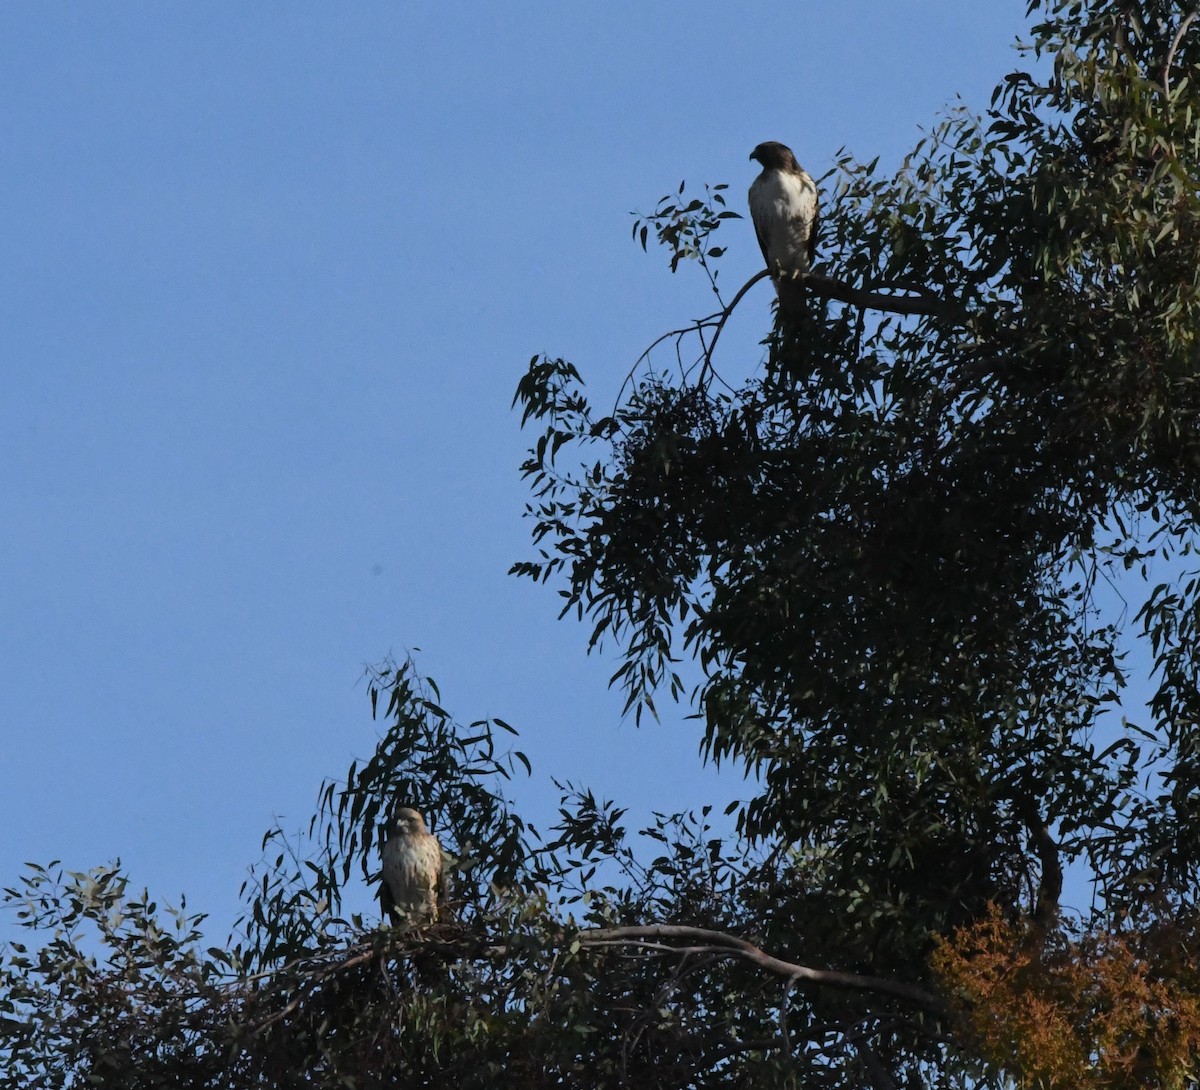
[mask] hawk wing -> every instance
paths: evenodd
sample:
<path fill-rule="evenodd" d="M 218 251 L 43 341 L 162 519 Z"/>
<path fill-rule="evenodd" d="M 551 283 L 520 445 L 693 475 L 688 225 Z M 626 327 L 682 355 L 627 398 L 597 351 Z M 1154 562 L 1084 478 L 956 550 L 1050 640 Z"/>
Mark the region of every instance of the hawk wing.
<path fill-rule="evenodd" d="M 814 260 L 820 217 L 820 198 L 814 183 L 812 196 L 811 213 L 806 251 L 807 263 L 810 269 Z"/>
<path fill-rule="evenodd" d="M 768 269 L 771 269 L 771 261 L 766 222 L 767 211 L 762 201 L 756 199 L 755 187 L 756 183 L 751 186 L 749 205 L 753 224 L 758 242 Z"/>

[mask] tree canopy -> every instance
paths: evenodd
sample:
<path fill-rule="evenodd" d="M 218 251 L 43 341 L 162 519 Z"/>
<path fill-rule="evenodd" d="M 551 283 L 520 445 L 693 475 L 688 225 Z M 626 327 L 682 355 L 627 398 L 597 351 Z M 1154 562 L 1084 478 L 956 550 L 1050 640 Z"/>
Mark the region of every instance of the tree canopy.
<path fill-rule="evenodd" d="M 747 380 L 729 385 L 722 329 L 747 289 L 726 300 L 719 273 L 729 209 L 722 185 L 667 196 L 633 231 L 668 248 L 672 273 L 698 268 L 717 301 L 714 315 L 665 334 L 634 367 L 615 407 L 594 411 L 571 362 L 535 356 L 516 393 L 526 424 L 540 430 L 525 466 L 537 554 L 513 571 L 560 587 L 566 605 L 620 661 L 614 677 L 637 718 L 666 698 L 695 702 L 704 757 L 748 772 L 734 838 L 714 834 L 709 810 L 657 818 L 643 836 L 659 846 L 649 861 L 616 805 L 567 787 L 557 827 L 541 832 L 521 820 L 501 788 L 528 764 L 502 720 L 457 725 L 411 662 L 379 670 L 370 690 L 387 726 L 374 757 L 325 787 L 306 838 L 268 833 L 237 936 L 225 947 L 202 949 L 197 916 L 166 917 L 114 867 L 82 875 L 37 866 L 7 893 L 37 940 L 8 950 L 0 976 L 0 1068 L 15 1085 L 579 1086 L 1176 1087 L 1193 1083 L 1200 1037 L 1197 888 L 1200 865 L 1200 576 L 1193 561 L 1200 496 L 1200 38 L 1196 12 L 1167 0 L 1033 0 L 1027 62 L 1000 82 L 983 117 L 958 109 L 936 124 L 894 173 L 843 155 L 825 178 L 822 232 L 803 314 L 770 330 Z M 416 935 L 341 913 L 346 882 L 375 876 L 377 828 L 394 799 L 419 800 L 457 864 L 451 917 Z M 1064 874 L 1074 874 L 1089 903 L 1063 905 Z M 703 672 L 694 692 L 680 674 L 684 658 Z"/>

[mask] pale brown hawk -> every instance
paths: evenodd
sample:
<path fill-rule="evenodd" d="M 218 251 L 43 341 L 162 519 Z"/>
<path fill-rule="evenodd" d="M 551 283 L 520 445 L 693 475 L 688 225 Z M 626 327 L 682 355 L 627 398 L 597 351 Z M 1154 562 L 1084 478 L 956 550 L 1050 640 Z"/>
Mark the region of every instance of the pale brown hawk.
<path fill-rule="evenodd" d="M 420 927 L 435 923 L 439 913 L 439 899 L 442 889 L 443 856 L 439 841 L 429 831 L 422 815 L 413 808 L 403 807 L 396 811 L 388 831 L 389 835 L 382 847 L 382 870 L 379 894 L 382 908 L 394 926 Z"/>
<path fill-rule="evenodd" d="M 812 263 L 817 231 L 820 199 L 813 178 L 800 166 L 790 148 L 776 141 L 767 141 L 757 145 L 748 158 L 758 161 L 764 167 L 749 188 L 749 209 L 758 240 L 777 292 L 782 281 L 795 274 L 808 271 Z"/>

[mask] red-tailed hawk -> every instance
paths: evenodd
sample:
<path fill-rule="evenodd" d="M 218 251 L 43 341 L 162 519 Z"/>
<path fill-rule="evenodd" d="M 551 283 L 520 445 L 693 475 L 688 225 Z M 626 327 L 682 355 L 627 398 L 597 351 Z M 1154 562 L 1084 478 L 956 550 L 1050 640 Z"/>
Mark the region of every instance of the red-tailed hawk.
<path fill-rule="evenodd" d="M 808 271 L 811 265 L 816 238 L 819 206 L 818 193 L 813 179 L 799 164 L 790 148 L 776 141 L 767 141 L 756 146 L 749 158 L 762 164 L 763 169 L 749 188 L 749 207 L 752 221 L 769 271 L 779 294 L 781 281 L 786 281 L 791 275 Z"/>
<path fill-rule="evenodd" d="M 442 879 L 442 852 L 439 842 L 429 831 L 421 814 L 412 808 L 402 807 L 395 812 L 386 842 L 382 846 L 382 871 L 379 894 L 382 907 L 394 926 L 420 927 L 437 922 Z"/>

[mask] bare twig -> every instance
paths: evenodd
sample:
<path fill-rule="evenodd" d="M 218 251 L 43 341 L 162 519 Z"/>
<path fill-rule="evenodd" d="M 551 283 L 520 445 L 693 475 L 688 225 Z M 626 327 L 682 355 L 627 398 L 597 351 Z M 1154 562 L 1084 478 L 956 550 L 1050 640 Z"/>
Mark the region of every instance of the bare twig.
<path fill-rule="evenodd" d="M 305 954 L 276 967 L 259 972 L 242 976 L 231 977 L 223 983 L 223 987 L 235 989 L 253 981 L 276 978 L 300 966 L 314 965 L 336 959 L 333 969 L 343 964 L 348 957 L 354 957 L 358 952 L 370 948 L 374 943 L 369 939 L 344 946 Z"/>
<path fill-rule="evenodd" d="M 782 1040 L 766 1037 L 741 1041 L 734 1041 L 719 1046 L 710 1054 L 709 1058 L 714 1064 L 737 1054 L 753 1051 L 765 1052 L 780 1049 L 786 1049 L 787 1045 Z"/>
<path fill-rule="evenodd" d="M 649 359 L 651 353 L 662 343 L 675 339 L 677 359 L 679 355 L 678 346 L 684 337 L 692 333 L 697 333 L 708 325 L 714 324 L 715 315 L 708 318 L 696 320 L 693 324 L 686 327 L 671 330 L 657 337 L 637 358 L 624 379 L 617 395 L 613 413 L 614 417 L 626 390 L 640 366 Z"/>

